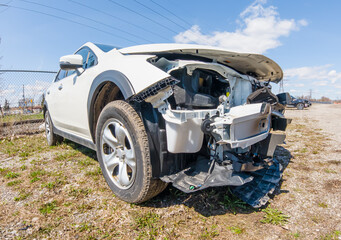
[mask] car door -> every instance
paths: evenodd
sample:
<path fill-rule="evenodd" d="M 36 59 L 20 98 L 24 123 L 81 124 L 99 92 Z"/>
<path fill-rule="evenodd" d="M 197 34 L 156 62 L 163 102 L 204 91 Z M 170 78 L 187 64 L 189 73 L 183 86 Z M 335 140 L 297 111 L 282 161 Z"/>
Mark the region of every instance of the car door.
<path fill-rule="evenodd" d="M 50 94 L 52 94 L 51 99 L 53 99 L 53 106 L 49 106 L 54 124 L 58 129 L 76 136 L 87 139 L 91 139 L 91 137 L 88 125 L 87 108 L 87 97 L 91 83 L 95 75 L 92 68 L 97 65 L 97 57 L 89 48 L 85 47 L 75 53 L 83 56 L 83 67 L 84 71 L 79 74 L 72 70 L 65 72 L 65 76 L 57 81 L 55 81 L 51 89 Z"/>

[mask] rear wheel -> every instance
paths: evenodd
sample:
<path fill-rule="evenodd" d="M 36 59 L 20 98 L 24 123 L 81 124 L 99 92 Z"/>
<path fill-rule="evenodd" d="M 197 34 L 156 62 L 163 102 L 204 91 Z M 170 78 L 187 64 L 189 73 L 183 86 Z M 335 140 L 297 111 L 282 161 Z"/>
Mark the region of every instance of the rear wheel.
<path fill-rule="evenodd" d="M 63 138 L 59 136 L 54 133 L 53 128 L 52 122 L 49 114 L 48 110 L 46 110 L 45 115 L 45 132 L 47 140 L 47 142 L 49 146 L 53 146 L 57 144 L 56 143 L 61 141 L 62 139 Z"/>
<path fill-rule="evenodd" d="M 155 196 L 162 191 L 163 191 L 167 184 L 157 179 L 152 179 L 152 168 L 150 159 L 149 144 L 146 132 L 142 120 L 132 106 L 123 101 L 115 101 L 108 104 L 102 111 L 99 117 L 96 130 L 96 134 L 97 156 L 105 179 L 107 183 L 116 196 L 127 202 L 138 203 L 145 201 Z"/>
<path fill-rule="evenodd" d="M 298 110 L 303 110 L 304 108 L 304 104 L 302 103 L 298 103 L 297 106 L 296 106 Z"/>

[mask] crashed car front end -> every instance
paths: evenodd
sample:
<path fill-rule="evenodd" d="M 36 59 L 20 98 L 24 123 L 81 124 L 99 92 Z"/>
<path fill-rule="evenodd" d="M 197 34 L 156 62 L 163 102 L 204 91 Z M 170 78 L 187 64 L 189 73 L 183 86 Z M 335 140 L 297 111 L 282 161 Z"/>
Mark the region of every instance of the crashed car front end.
<path fill-rule="evenodd" d="M 284 142 L 285 134 L 272 132 L 276 130 L 284 131 L 290 120 L 283 117 L 284 107 L 276 96 L 272 93 L 269 81 L 261 81 L 252 74 L 245 74 L 219 62 L 196 58 L 167 56 L 160 54 L 153 57 L 148 60 L 154 66 L 169 74 L 169 78 L 163 79 L 135 95 L 131 97 L 130 101 L 139 104 L 142 116 L 152 142 L 151 151 L 154 156 L 159 159 L 158 164 L 159 171 L 154 172 L 155 176 L 166 182 L 170 182 L 175 187 L 187 193 L 218 186 L 230 186 L 233 193 L 247 203 L 254 207 L 259 207 L 265 204 L 269 199 L 268 194 L 273 192 L 281 179 L 282 171 L 281 166 L 273 156 L 276 146 Z"/>

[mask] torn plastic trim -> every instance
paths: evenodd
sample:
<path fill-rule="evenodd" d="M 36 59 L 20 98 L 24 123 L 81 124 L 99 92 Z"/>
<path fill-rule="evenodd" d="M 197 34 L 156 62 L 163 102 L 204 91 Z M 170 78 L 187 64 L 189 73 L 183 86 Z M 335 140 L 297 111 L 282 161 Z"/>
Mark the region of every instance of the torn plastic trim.
<path fill-rule="evenodd" d="M 131 101 L 135 101 L 139 103 L 143 102 L 144 101 L 149 97 L 157 95 L 159 92 L 165 90 L 163 89 L 167 89 L 167 91 L 169 91 L 168 87 L 172 86 L 180 82 L 179 80 L 173 77 L 168 77 L 166 78 L 161 80 L 154 84 L 150 86 L 144 90 L 136 94 L 130 98 Z"/>
<path fill-rule="evenodd" d="M 221 104 L 217 109 L 203 110 L 172 110 L 169 103 L 165 103 L 157 109 L 159 110 L 165 120 L 176 124 L 181 124 L 186 122 L 190 119 L 204 119 L 208 117 L 210 118 L 217 115 L 220 115 L 221 112 L 223 112 Z"/>

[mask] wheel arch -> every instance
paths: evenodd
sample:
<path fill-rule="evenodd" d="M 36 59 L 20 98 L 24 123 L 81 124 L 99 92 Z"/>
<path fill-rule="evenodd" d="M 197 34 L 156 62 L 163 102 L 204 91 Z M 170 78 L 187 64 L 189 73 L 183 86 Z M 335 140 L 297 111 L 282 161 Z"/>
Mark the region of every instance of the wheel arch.
<path fill-rule="evenodd" d="M 89 128 L 93 142 L 96 143 L 95 136 L 96 126 L 99 115 L 102 109 L 110 102 L 116 100 L 125 100 L 135 94 L 134 89 L 129 80 L 125 75 L 118 71 L 113 70 L 109 70 L 98 75 L 93 81 L 91 85 L 88 97 L 87 106 L 88 118 Z"/>

